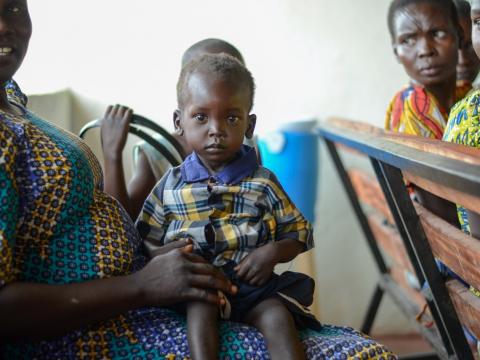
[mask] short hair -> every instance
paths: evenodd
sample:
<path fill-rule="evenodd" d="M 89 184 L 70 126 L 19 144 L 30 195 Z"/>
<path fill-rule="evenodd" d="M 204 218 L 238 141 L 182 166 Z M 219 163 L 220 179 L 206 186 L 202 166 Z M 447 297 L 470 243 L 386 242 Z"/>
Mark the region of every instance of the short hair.
<path fill-rule="evenodd" d="M 205 54 L 188 62 L 182 69 L 180 75 L 177 85 L 177 99 L 178 107 L 182 108 L 184 104 L 186 90 L 190 77 L 194 74 L 200 72 L 205 72 L 208 76 L 218 80 L 225 81 L 234 86 L 246 86 L 250 93 L 250 101 L 249 112 L 253 106 L 253 102 L 255 89 L 255 85 L 253 77 L 248 69 L 236 58 L 225 53 L 218 54 Z"/>
<path fill-rule="evenodd" d="M 188 48 L 184 53 L 182 57 L 182 67 L 184 67 L 189 61 L 193 60 L 193 55 L 197 52 L 202 51 L 206 53 L 225 53 L 232 56 L 238 60 L 245 66 L 244 58 L 238 49 L 234 46 L 228 42 L 224 40 L 215 38 L 208 38 L 197 42 Z"/>
<path fill-rule="evenodd" d="M 457 12 L 457 8 L 452 0 L 393 0 L 390 5 L 388 12 L 387 23 L 388 21 L 388 27 L 392 40 L 395 36 L 394 23 L 395 16 L 398 11 L 412 4 L 427 3 L 434 5 L 441 8 L 445 11 L 450 15 L 450 19 L 453 25 L 457 32 L 458 39 L 461 43 L 463 37 L 462 30 L 460 26 Z"/>
<path fill-rule="evenodd" d="M 470 18 L 471 6 L 469 2 L 465 0 L 454 0 L 454 3 L 456 7 L 459 19 L 466 18 Z"/>

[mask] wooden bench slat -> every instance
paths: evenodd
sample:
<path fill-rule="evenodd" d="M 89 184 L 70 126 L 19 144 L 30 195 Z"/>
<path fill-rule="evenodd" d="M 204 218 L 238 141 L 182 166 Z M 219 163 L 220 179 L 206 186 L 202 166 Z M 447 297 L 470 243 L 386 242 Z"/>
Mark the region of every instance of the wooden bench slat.
<path fill-rule="evenodd" d="M 480 299 L 469 291 L 463 284 L 456 280 L 449 280 L 446 284 L 458 315 L 461 322 L 475 335 L 477 339 L 480 339 Z"/>
<path fill-rule="evenodd" d="M 407 172 L 402 172 L 406 180 L 415 184 L 423 189 L 428 191 L 440 197 L 448 200 L 454 203 L 459 204 L 463 206 L 468 209 L 480 209 L 480 198 L 457 190 L 451 188 L 443 185 L 437 184 L 431 181 L 415 175 L 411 173 Z"/>
<path fill-rule="evenodd" d="M 473 238 L 432 213 L 419 204 L 415 204 L 416 209 L 435 257 L 439 259 L 465 281 L 476 288 L 480 288 L 480 240 Z"/>
<path fill-rule="evenodd" d="M 362 202 L 373 208 L 385 217 L 390 224 L 395 224 L 393 217 L 389 209 L 381 188 L 376 179 L 372 177 L 360 170 L 356 169 L 352 169 L 347 172 L 350 178 L 353 186 L 361 202 Z"/>
<path fill-rule="evenodd" d="M 367 217 L 368 222 L 377 241 L 380 246 L 389 256 L 394 263 L 408 270 L 413 274 L 415 273 L 401 238 L 397 230 L 389 225 L 384 224 L 381 218 L 375 214 L 369 214 Z"/>

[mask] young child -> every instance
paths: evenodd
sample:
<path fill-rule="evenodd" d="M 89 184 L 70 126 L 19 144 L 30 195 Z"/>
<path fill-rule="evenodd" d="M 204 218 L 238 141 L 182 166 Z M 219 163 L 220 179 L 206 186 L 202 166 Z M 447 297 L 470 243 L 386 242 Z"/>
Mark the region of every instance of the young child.
<path fill-rule="evenodd" d="M 385 129 L 425 137 L 441 139 L 451 106 L 465 95 L 471 89 L 470 85 L 466 85 L 456 88 L 456 70 L 461 32 L 456 9 L 452 0 L 393 0 L 390 6 L 388 14 L 388 25 L 394 53 L 397 59 L 403 66 L 411 80 L 410 84 L 395 95 L 388 108 L 385 123 Z"/>
<path fill-rule="evenodd" d="M 105 161 L 104 171 L 105 185 L 105 191 L 117 199 L 124 207 L 130 215 L 132 219 L 136 219 L 146 198 L 154 186 L 171 166 L 169 162 L 164 158 L 151 146 L 143 142 L 136 144 L 133 149 L 134 171 L 131 179 L 127 185 L 125 181 L 122 156 L 128 132 L 128 127 L 131 120 L 132 110 L 125 106 L 108 106 L 105 113 L 101 131 L 104 157 Z M 181 63 L 182 67 L 195 58 L 207 53 L 226 53 L 236 58 L 244 65 L 244 59 L 239 50 L 231 44 L 221 39 L 209 38 L 195 43 L 184 52 Z M 185 154 L 179 154 L 172 145 L 161 137 L 155 137 L 181 161 L 183 155 L 191 154 L 192 149 L 183 137 L 174 132 L 173 135 L 183 148 Z"/>
<path fill-rule="evenodd" d="M 238 288 L 237 294 L 225 300 L 221 310 L 224 318 L 248 323 L 258 328 L 264 336 L 272 359 L 301 359 L 305 356 L 294 325 L 319 329 L 320 325 L 306 307 L 312 303 L 314 281 L 306 275 L 290 272 L 279 275 L 272 273 L 276 264 L 289 261 L 313 246 L 311 226 L 291 202 L 272 173 L 259 165 L 254 149 L 242 144 L 244 137 L 252 138 L 257 117 L 250 113 L 253 104 L 254 82 L 250 73 L 237 59 L 225 54 L 208 54 L 190 61 L 182 70 L 177 87 L 178 108 L 173 118 L 180 133 L 195 151 L 180 166 L 169 170 L 148 197 L 137 221 L 137 226 L 149 252 L 176 239 L 192 239 L 196 251 L 223 271 Z M 217 319 L 219 308 L 203 302 L 186 303 L 189 345 L 193 359 L 215 359 L 218 353 Z"/>
<path fill-rule="evenodd" d="M 462 30 L 463 39 L 458 53 L 457 76 L 457 87 L 468 86 L 472 85 L 477 77 L 480 69 L 480 61 L 475 52 L 472 45 L 472 25 L 470 15 L 471 6 L 469 2 L 465 0 L 455 0 L 459 20 Z"/>

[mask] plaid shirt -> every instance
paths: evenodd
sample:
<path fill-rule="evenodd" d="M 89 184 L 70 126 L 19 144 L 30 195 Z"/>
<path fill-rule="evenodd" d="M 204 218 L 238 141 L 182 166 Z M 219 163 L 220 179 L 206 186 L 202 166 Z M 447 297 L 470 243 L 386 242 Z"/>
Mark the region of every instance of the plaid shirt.
<path fill-rule="evenodd" d="M 253 250 L 269 242 L 287 239 L 295 239 L 305 244 L 304 251 L 313 248 L 312 227 L 290 200 L 274 175 L 269 170 L 258 165 L 254 149 L 244 145 L 235 160 L 229 164 L 220 172 L 211 176 L 194 152 L 178 167 L 170 169 L 149 195 L 137 220 L 136 224 L 149 252 L 169 242 L 184 238 L 191 238 L 194 243 L 194 249 L 217 266 L 223 265 L 229 260 L 239 262 Z"/>

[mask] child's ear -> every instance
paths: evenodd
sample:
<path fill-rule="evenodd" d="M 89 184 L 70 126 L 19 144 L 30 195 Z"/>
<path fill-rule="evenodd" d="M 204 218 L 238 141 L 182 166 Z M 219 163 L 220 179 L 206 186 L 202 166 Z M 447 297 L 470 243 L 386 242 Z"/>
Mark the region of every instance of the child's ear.
<path fill-rule="evenodd" d="M 256 123 L 256 120 L 257 118 L 255 114 L 250 114 L 248 117 L 248 126 L 245 135 L 246 138 L 251 139 L 253 136 L 254 131 Z"/>
<path fill-rule="evenodd" d="M 178 109 L 174 111 L 173 116 L 173 120 L 175 132 L 177 135 L 182 136 L 183 134 L 183 129 L 181 126 L 181 113 Z"/>

